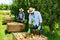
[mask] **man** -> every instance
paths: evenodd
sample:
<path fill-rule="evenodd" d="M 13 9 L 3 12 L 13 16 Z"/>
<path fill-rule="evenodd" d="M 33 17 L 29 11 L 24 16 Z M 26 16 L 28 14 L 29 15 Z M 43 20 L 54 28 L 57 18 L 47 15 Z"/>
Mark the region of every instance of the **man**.
<path fill-rule="evenodd" d="M 33 24 L 33 29 L 36 29 L 42 31 L 42 19 L 41 15 L 39 11 L 35 11 L 35 9 L 33 8 L 29 8 L 28 12 L 29 14 L 29 26 L 28 33 L 30 33 L 30 29 L 32 26 Z M 32 25 L 31 26 L 31 24 L 32 24 Z"/>
<path fill-rule="evenodd" d="M 25 15 L 23 11 L 24 11 L 22 8 L 18 10 L 21 12 L 19 12 L 18 16 L 18 20 L 20 23 L 24 23 L 23 22 L 25 18 Z"/>

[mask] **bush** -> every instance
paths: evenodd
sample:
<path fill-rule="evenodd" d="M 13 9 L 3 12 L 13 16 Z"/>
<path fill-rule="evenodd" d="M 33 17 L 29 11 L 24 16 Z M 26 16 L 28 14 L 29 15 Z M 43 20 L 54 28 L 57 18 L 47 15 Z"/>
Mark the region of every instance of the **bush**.
<path fill-rule="evenodd" d="M 47 25 L 43 26 L 44 33 L 50 32 L 50 30 L 49 26 L 45 26 Z"/>

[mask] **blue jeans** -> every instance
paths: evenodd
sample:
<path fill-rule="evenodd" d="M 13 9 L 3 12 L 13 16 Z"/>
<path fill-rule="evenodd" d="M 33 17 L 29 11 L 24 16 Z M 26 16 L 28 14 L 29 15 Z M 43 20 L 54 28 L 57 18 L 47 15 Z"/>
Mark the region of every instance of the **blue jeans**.
<path fill-rule="evenodd" d="M 32 29 L 37 29 L 39 27 L 36 25 L 32 27 L 34 28 Z"/>
<path fill-rule="evenodd" d="M 21 18 L 19 18 L 19 20 L 24 20 Z"/>
<path fill-rule="evenodd" d="M 24 22 L 20 22 L 24 19 L 21 18 L 17 19 L 21 21 L 18 22 L 22 23 Z"/>
<path fill-rule="evenodd" d="M 32 27 L 34 28 L 32 29 L 37 29 L 39 27 L 36 25 Z M 42 25 L 40 29 L 41 31 L 42 29 Z"/>

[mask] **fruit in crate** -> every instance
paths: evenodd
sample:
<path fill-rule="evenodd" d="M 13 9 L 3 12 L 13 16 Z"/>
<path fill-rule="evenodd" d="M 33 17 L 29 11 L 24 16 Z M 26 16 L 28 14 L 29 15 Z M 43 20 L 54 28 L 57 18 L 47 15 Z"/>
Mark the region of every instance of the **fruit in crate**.
<path fill-rule="evenodd" d="M 42 35 L 39 36 L 39 35 L 30 34 L 27 36 L 26 32 L 22 32 L 18 33 L 14 33 L 14 37 L 18 40 L 48 40 L 46 36 Z"/>

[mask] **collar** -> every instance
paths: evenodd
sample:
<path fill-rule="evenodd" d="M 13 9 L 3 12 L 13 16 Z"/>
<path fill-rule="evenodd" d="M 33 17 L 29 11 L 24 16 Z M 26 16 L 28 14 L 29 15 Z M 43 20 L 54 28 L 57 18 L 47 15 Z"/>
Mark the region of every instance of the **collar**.
<path fill-rule="evenodd" d="M 34 13 L 31 13 L 31 15 L 34 15 Z"/>

